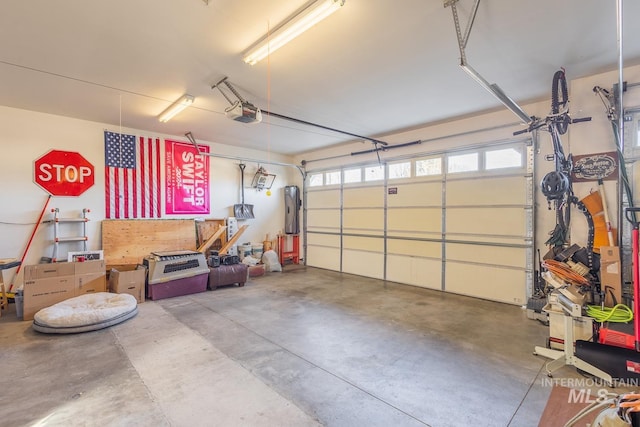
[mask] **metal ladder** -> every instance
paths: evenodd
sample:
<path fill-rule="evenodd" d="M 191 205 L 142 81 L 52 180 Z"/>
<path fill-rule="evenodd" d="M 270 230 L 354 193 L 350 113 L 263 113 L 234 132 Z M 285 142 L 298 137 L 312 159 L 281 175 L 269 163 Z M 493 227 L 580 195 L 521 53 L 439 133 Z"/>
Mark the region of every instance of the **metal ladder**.
<path fill-rule="evenodd" d="M 88 239 L 86 229 L 86 224 L 89 220 L 86 215 L 91 211 L 85 207 L 82 211 L 82 216 L 77 218 L 61 218 L 59 215 L 59 208 L 55 208 L 50 211 L 53 213 L 53 219 L 47 222 L 53 222 L 54 226 L 54 237 L 53 242 L 54 244 L 51 262 L 58 262 L 59 243 L 79 242 L 83 242 L 83 251 L 87 251 L 87 243 Z M 59 223 L 82 223 L 82 236 L 62 237 L 60 235 Z"/>

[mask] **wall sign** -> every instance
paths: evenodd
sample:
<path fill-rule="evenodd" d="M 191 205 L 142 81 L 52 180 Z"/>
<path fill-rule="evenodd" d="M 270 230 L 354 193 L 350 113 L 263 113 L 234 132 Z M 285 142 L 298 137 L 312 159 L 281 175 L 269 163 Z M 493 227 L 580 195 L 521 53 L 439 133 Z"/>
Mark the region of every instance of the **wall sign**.
<path fill-rule="evenodd" d="M 573 165 L 572 180 L 575 182 L 596 181 L 600 179 L 607 180 L 618 180 L 618 156 L 616 151 L 610 152 L 573 156 Z"/>
<path fill-rule="evenodd" d="M 34 161 L 34 182 L 50 194 L 56 196 L 79 196 L 94 185 L 94 166 L 78 153 L 58 150 L 52 150 Z"/>
<path fill-rule="evenodd" d="M 192 144 L 168 140 L 165 140 L 165 178 L 166 182 L 165 189 L 165 214 L 210 214 L 209 168 L 209 157 L 203 154 L 199 154 Z M 209 146 L 200 146 L 200 152 L 209 153 Z"/>

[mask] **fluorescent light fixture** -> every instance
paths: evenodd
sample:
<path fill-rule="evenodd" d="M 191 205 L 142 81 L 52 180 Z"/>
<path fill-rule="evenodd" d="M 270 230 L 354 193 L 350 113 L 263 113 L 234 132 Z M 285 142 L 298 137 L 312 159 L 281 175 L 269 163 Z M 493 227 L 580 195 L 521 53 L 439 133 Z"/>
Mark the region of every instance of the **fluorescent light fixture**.
<path fill-rule="evenodd" d="M 186 94 L 172 104 L 159 115 L 158 120 L 161 122 L 166 122 L 182 111 L 189 106 L 194 103 L 194 97 L 190 95 Z"/>
<path fill-rule="evenodd" d="M 494 96 L 507 108 L 517 116 L 518 116 L 523 123 L 527 124 L 531 123 L 533 119 L 525 113 L 523 109 L 520 107 L 508 96 L 504 92 L 497 84 L 490 84 L 468 64 L 460 64 L 461 68 L 470 75 L 473 79 Z"/>
<path fill-rule="evenodd" d="M 299 35 L 330 15 L 344 5 L 345 0 L 316 0 L 297 13 L 288 18 L 270 34 L 266 35 L 249 50 L 248 50 L 243 59 L 248 64 L 253 65 L 260 61 L 280 48 Z"/>

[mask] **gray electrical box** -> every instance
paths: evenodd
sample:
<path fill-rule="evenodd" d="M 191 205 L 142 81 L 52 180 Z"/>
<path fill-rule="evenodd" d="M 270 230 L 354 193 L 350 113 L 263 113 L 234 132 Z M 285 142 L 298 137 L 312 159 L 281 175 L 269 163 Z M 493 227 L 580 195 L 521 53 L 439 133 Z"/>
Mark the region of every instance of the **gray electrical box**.
<path fill-rule="evenodd" d="M 300 225 L 299 212 L 301 205 L 300 195 L 298 186 L 285 186 L 284 190 L 285 204 L 285 226 L 284 228 L 285 234 L 299 234 L 300 230 Z"/>

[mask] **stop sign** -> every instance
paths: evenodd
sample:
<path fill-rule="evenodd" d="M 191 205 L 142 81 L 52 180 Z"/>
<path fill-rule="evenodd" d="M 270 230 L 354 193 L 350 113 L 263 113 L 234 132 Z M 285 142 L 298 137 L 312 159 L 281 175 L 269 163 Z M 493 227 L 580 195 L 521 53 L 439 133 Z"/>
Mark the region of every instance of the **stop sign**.
<path fill-rule="evenodd" d="M 78 196 L 94 185 L 94 167 L 83 156 L 76 152 L 72 152 L 56 150 L 52 150 L 47 153 L 35 161 L 35 174 L 34 181 L 46 191 L 52 195 L 57 196 Z"/>

